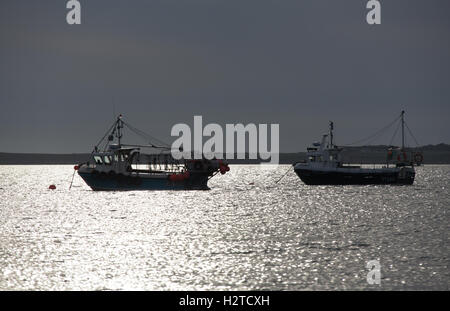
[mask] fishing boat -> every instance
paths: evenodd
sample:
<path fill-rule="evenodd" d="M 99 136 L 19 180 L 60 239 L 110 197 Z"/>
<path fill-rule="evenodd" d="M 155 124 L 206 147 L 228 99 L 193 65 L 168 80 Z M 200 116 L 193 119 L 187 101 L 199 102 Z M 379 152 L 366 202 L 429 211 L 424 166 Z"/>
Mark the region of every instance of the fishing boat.
<path fill-rule="evenodd" d="M 302 181 L 308 185 L 357 185 L 380 184 L 390 184 L 413 185 L 415 177 L 415 170 L 414 165 L 423 161 L 423 157 L 421 153 L 407 151 L 405 147 L 405 128 L 404 111 L 402 111 L 400 116 L 394 121 L 400 120 L 400 124 L 402 129 L 402 147 L 389 147 L 387 151 L 386 163 L 384 166 L 371 168 L 360 165 L 343 164 L 342 155 L 343 147 L 339 147 L 333 143 L 334 138 L 333 134 L 334 124 L 330 121 L 329 133 L 324 135 L 320 143 L 315 143 L 310 147 L 307 148 L 307 157 L 306 161 L 298 162 L 293 164 L 295 172 Z"/>
<path fill-rule="evenodd" d="M 203 157 L 199 159 L 187 159 L 177 160 L 172 156 L 170 147 L 166 144 L 135 128 L 123 120 L 122 115 L 119 115 L 113 124 L 91 153 L 89 161 L 74 166 L 80 176 L 93 191 L 146 190 L 208 190 L 208 180 L 219 173 L 224 174 L 231 169 L 225 161 L 215 159 L 209 160 Z M 122 142 L 123 131 L 124 127 L 147 140 L 158 141 L 150 142 L 146 145 L 126 144 Z M 140 151 L 144 148 L 148 148 L 153 151 L 145 154 Z"/>

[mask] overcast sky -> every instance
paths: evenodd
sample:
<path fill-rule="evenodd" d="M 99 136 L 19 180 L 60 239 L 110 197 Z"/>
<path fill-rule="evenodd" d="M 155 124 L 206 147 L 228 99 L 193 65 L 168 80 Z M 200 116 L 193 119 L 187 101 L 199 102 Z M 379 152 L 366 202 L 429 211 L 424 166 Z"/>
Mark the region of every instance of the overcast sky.
<path fill-rule="evenodd" d="M 382 1 L 382 25 L 372 26 L 366 23 L 366 0 L 254 0 L 156 0 L 116 1 L 110 0 L 80 1 L 82 6 L 82 25 L 66 24 L 66 1 L 0 0 L 0 152 L 41 152 L 58 153 L 89 152 L 119 112 L 134 126 L 169 142 L 171 126 L 179 122 L 192 124 L 194 115 L 202 115 L 205 123 L 280 123 L 280 150 L 286 152 L 303 151 L 309 143 L 318 139 L 327 130 L 328 120 L 334 120 L 337 145 L 349 143 L 369 135 L 386 125 L 405 108 L 408 123 L 420 144 L 450 143 L 450 0 L 408 0 Z M 374 143 L 389 143 L 393 130 L 387 137 Z"/>

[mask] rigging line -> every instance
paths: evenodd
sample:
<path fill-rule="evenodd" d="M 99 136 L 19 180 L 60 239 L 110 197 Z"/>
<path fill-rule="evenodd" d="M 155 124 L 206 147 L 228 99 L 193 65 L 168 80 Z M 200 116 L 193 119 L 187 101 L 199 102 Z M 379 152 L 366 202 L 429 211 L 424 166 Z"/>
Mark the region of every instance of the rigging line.
<path fill-rule="evenodd" d="M 383 137 L 386 131 L 384 131 L 378 135 L 373 137 L 372 139 L 366 141 L 368 142 L 364 143 L 367 145 L 375 144 L 373 143 L 377 141 L 380 142 L 379 139 Z"/>
<path fill-rule="evenodd" d="M 69 188 L 70 191 L 73 183 L 73 182 L 76 171 L 75 168 L 72 176 L 72 178 Z"/>
<path fill-rule="evenodd" d="M 106 150 L 108 145 L 108 141 L 106 140 L 102 143 L 104 144 L 100 144 L 99 143 L 100 149 L 99 147 L 98 150 L 102 150 L 104 153 Z M 101 145 L 103 145 L 103 147 L 100 146 Z"/>
<path fill-rule="evenodd" d="M 406 122 L 404 123 L 409 133 L 412 137 L 417 146 L 418 148 L 419 146 L 419 144 L 417 140 L 410 129 Z"/>
<path fill-rule="evenodd" d="M 155 146 L 152 142 L 152 140 L 157 140 L 155 139 L 149 135 L 137 129 L 132 127 L 131 125 L 127 124 L 124 123 L 125 126 L 131 131 L 145 140 L 148 141 L 149 144 L 154 147 L 156 148 L 159 146 Z"/>
<path fill-rule="evenodd" d="M 145 140 L 147 141 L 148 140 L 151 145 L 151 140 L 152 140 L 149 136 L 141 131 L 138 130 L 134 128 L 130 125 L 128 124 L 124 124 L 128 129 Z"/>
<path fill-rule="evenodd" d="M 153 140 L 163 145 L 168 147 L 170 145 L 166 143 L 144 132 L 136 128 L 125 122 L 123 122 L 126 127 L 138 135 L 145 138 L 151 140 L 149 141 Z"/>
<path fill-rule="evenodd" d="M 389 128 L 396 122 L 401 118 L 401 115 L 400 115 L 393 121 L 386 126 L 381 129 L 375 133 L 363 139 L 358 140 L 352 143 L 343 145 L 344 146 L 349 146 L 357 144 L 361 142 L 363 142 L 373 138 L 376 136 L 377 136 Z"/>
<path fill-rule="evenodd" d="M 373 140 L 379 136 L 385 131 L 391 127 L 396 122 L 402 117 L 400 116 L 399 116 L 386 126 L 382 128 L 373 134 L 368 136 L 367 137 L 356 141 L 352 143 L 346 146 L 358 144 L 365 141 L 372 140 Z"/>
<path fill-rule="evenodd" d="M 282 180 L 291 170 L 291 167 L 289 167 L 289 168 L 283 175 L 283 176 L 276 181 L 275 184 L 279 184 L 277 183 Z"/>
<path fill-rule="evenodd" d="M 108 130 L 106 133 L 102 138 L 95 146 L 96 147 L 98 147 L 102 142 L 105 138 L 111 131 L 115 126 L 117 121 L 116 120 Z"/>
<path fill-rule="evenodd" d="M 146 145 L 130 144 L 122 144 L 122 146 L 134 147 L 147 148 L 152 148 L 159 149 L 170 150 L 170 148 L 169 147 L 161 146 L 163 147 L 159 146 L 156 146 L 152 144 Z"/>
<path fill-rule="evenodd" d="M 396 135 L 400 127 L 401 123 L 399 122 L 395 131 L 389 143 L 389 146 L 391 146 Z"/>

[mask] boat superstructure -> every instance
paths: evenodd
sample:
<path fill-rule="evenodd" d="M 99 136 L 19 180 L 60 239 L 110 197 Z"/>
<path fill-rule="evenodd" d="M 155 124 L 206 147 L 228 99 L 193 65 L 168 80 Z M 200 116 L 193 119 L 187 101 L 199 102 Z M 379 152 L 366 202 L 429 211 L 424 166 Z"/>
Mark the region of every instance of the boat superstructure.
<path fill-rule="evenodd" d="M 405 148 L 404 131 L 404 111 L 402 111 L 400 118 L 402 129 L 402 146 L 399 148 L 390 147 L 387 152 L 386 164 L 381 167 L 375 168 L 370 168 L 356 165 L 344 164 L 342 158 L 342 154 L 343 148 L 335 145 L 333 139 L 333 134 L 334 124 L 330 121 L 329 133 L 323 135 L 321 142 L 315 143 L 310 147 L 307 148 L 307 160 L 293 164 L 295 172 L 304 183 L 310 185 L 344 185 L 393 184 L 410 185 L 414 183 L 415 175 L 415 158 L 417 159 L 417 154 L 408 153 Z"/>
<path fill-rule="evenodd" d="M 170 147 L 166 144 L 131 145 L 122 143 L 123 130 L 124 126 L 140 135 L 149 136 L 124 122 L 120 115 L 99 143 L 95 146 L 88 162 L 77 165 L 78 175 L 94 190 L 209 190 L 207 183 L 209 179 L 218 173 L 225 174 L 230 168 L 224 160 L 209 160 L 204 158 L 191 160 L 177 160 L 172 157 Z M 150 153 L 141 153 L 141 148 L 149 148 L 155 151 Z M 103 150 L 98 147 L 105 141 Z"/>

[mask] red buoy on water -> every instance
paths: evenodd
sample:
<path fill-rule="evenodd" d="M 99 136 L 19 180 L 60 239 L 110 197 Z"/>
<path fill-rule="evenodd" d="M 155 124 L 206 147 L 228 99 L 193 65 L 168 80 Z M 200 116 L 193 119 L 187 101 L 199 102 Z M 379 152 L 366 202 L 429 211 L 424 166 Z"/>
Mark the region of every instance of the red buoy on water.
<path fill-rule="evenodd" d="M 57 187 L 53 184 L 51 185 L 50 185 L 48 189 L 55 190 L 56 188 Z"/>
<path fill-rule="evenodd" d="M 228 165 L 229 164 L 220 164 L 220 169 L 219 167 L 220 172 L 222 175 L 229 171 L 230 169 Z"/>

